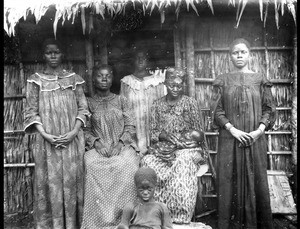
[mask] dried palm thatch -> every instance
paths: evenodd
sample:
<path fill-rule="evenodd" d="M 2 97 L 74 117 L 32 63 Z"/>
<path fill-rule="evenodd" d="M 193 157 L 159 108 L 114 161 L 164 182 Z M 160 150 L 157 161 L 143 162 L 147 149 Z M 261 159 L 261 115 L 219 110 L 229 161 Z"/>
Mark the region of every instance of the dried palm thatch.
<path fill-rule="evenodd" d="M 55 5 L 56 11 L 55 18 L 53 24 L 54 34 L 56 35 L 57 24 L 60 19 L 62 19 L 62 25 L 67 20 L 72 20 L 74 22 L 75 17 L 80 14 L 81 22 L 82 22 L 83 34 L 85 34 L 86 27 L 88 26 L 90 32 L 93 27 L 93 14 L 101 15 L 104 20 L 106 13 L 112 17 L 121 13 L 125 14 L 126 5 L 132 4 L 134 9 L 137 4 L 141 4 L 144 14 L 150 10 L 150 15 L 155 8 L 160 12 L 162 24 L 165 20 L 165 9 L 172 5 L 175 6 L 175 11 L 177 18 L 181 7 L 185 5 L 188 11 L 191 6 L 198 16 L 198 11 L 196 7 L 199 3 L 206 2 L 211 10 L 212 14 L 214 14 L 214 9 L 213 5 L 219 2 L 216 0 L 147 0 L 92 0 L 84 1 L 66 0 L 68 1 L 54 0 L 48 1 L 37 0 L 27 1 L 25 5 L 22 0 L 16 0 L 12 1 L 6 0 L 4 4 L 4 28 L 8 35 L 15 35 L 15 26 L 23 16 L 25 20 L 29 12 L 35 15 L 37 24 L 41 18 L 46 12 L 51 5 Z M 295 0 L 276 0 L 272 1 L 266 0 L 252 1 L 246 0 L 228 0 L 228 5 L 237 6 L 236 17 L 237 22 L 236 27 L 238 27 L 242 15 L 248 2 L 248 1 L 253 4 L 257 4 L 260 10 L 260 19 L 265 23 L 268 12 L 268 8 L 269 4 L 274 4 L 275 8 L 275 17 L 277 28 L 279 28 L 279 14 L 283 15 L 287 7 L 289 13 L 291 13 L 296 23 L 296 13 L 295 6 L 298 2 Z M 85 12 L 87 9 L 91 10 L 88 18 L 85 17 Z"/>

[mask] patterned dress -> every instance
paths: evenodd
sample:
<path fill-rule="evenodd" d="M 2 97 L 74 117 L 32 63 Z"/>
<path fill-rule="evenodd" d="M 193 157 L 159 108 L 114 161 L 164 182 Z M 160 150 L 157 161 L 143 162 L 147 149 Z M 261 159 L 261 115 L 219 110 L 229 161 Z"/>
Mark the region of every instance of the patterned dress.
<path fill-rule="evenodd" d="M 91 150 L 86 152 L 84 160 L 85 160 L 86 177 L 85 184 L 84 213 L 82 227 L 87 229 L 108 228 L 115 228 L 120 222 L 123 208 L 125 204 L 136 199 L 136 191 L 134 183 L 134 175 L 138 168 L 139 162 L 139 158 L 136 152 L 137 147 L 136 145 L 134 117 L 132 110 L 125 97 L 113 94 L 106 97 L 99 97 L 96 95 L 92 98 L 88 98 L 88 103 L 91 114 L 92 114 L 90 122 L 91 126 L 86 132 L 86 140 L 87 148 Z M 98 153 L 93 147 L 96 140 L 101 142 L 108 149 L 108 153 L 111 153 L 111 149 L 117 145 L 120 140 L 125 144 L 119 155 L 109 157 L 105 157 Z"/>
<path fill-rule="evenodd" d="M 158 157 L 156 155 L 150 154 L 144 156 L 141 162 L 141 166 L 149 167 L 155 170 L 158 176 L 158 185 L 155 194 L 156 201 L 165 203 L 170 211 L 171 216 L 173 223 L 190 223 L 194 211 L 198 189 L 196 173 L 202 164 L 206 164 L 207 158 L 206 151 L 202 150 L 202 148 L 192 148 L 188 149 L 175 150 L 175 158 L 171 164 L 162 160 Z M 174 105 L 169 105 L 166 100 L 165 96 L 154 102 L 151 110 L 150 129 L 151 143 L 154 144 L 159 141 L 159 134 L 164 130 L 180 137 L 181 133 L 188 131 L 192 129 L 202 130 L 200 121 L 201 119 L 196 100 L 190 97 L 183 95 L 181 99 Z"/>
<path fill-rule="evenodd" d="M 150 108 L 154 101 L 159 98 L 163 97 L 166 93 L 165 87 L 163 83 L 166 78 L 161 74 L 152 74 L 154 75 L 147 76 L 142 79 L 140 79 L 132 75 L 125 76 L 121 81 L 121 86 L 120 95 L 125 96 L 128 100 L 135 113 L 136 121 L 136 128 L 138 144 L 139 150 L 145 150 L 150 144 L 150 138 L 149 134 L 150 132 L 149 128 L 150 124 L 149 122 L 150 112 Z"/>
<path fill-rule="evenodd" d="M 247 148 L 239 147 L 239 142 L 223 127 L 228 121 L 237 128 L 248 133 L 257 129 L 261 123 L 266 124 L 266 130 L 270 129 L 273 125 L 275 120 L 275 108 L 271 92 L 271 84 L 258 73 L 230 73 L 219 76 L 214 83 L 214 100 L 215 122 L 220 128 L 219 134 L 217 178 L 218 180 L 218 224 L 219 228 L 229 229 L 238 228 L 273 228 L 267 177 L 267 143 L 265 135 L 261 136 L 254 144 Z"/>
<path fill-rule="evenodd" d="M 81 129 L 73 141 L 64 148 L 56 148 L 48 142 L 38 133 L 36 137 L 36 143 L 33 144 L 33 151 L 35 163 L 34 196 L 35 196 L 34 209 L 36 228 L 53 228 L 57 229 L 68 228 L 80 228 L 83 209 L 83 179 L 84 175 L 83 170 L 84 140 L 83 132 Z M 31 76 L 27 81 L 27 105 L 25 115 L 24 129 L 26 133 L 32 133 L 37 132 L 34 124 L 41 124 L 47 133 L 58 136 L 66 133 L 70 131 L 74 128 L 76 120 L 79 119 L 85 124 L 86 116 L 90 114 L 87 109 L 87 103 L 83 91 L 82 85 L 84 81 L 80 76 L 66 71 L 62 71 L 56 75 L 52 75 L 45 73 L 37 73 Z"/>

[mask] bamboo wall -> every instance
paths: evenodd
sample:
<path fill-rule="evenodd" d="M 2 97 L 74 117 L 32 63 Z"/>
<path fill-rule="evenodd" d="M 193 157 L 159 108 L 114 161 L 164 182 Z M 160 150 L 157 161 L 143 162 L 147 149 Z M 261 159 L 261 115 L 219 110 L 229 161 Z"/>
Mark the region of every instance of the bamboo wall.
<path fill-rule="evenodd" d="M 228 47 L 233 40 L 240 37 L 246 38 L 251 43 L 252 49 L 252 55 L 250 67 L 253 71 L 262 72 L 273 84 L 272 93 L 275 99 L 277 108 L 276 121 L 274 128 L 266 133 L 268 141 L 268 170 L 282 170 L 290 174 L 293 172 L 292 165 L 292 159 L 296 152 L 292 152 L 292 143 L 293 141 L 291 119 L 292 103 L 293 95 L 294 66 L 293 68 L 294 56 L 294 49 L 293 41 L 295 28 L 292 19 L 288 17 L 281 19 L 280 29 L 277 30 L 274 18 L 268 19 L 265 28 L 258 17 L 244 17 L 240 23 L 238 29 L 234 28 L 235 22 L 235 18 L 231 17 L 213 17 L 209 18 L 193 17 L 187 15 L 182 17 L 178 23 L 174 32 L 174 52 L 177 59 L 176 65 L 187 69 L 188 75 L 188 94 L 196 98 L 203 113 L 204 124 L 211 157 L 215 168 L 217 164 L 217 149 L 218 133 L 211 130 L 210 102 L 212 94 L 212 82 L 218 75 L 232 70 L 232 65 L 229 58 Z M 200 193 L 199 200 L 196 209 L 196 214 L 211 210 L 216 208 L 216 189 L 210 171 L 198 180 L 202 189 Z"/>

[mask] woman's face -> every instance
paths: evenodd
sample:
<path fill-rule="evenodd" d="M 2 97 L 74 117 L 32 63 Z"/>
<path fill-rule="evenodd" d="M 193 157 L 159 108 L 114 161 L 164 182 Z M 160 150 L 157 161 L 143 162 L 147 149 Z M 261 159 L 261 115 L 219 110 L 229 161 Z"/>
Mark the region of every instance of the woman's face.
<path fill-rule="evenodd" d="M 56 44 L 51 44 L 47 45 L 44 51 L 44 58 L 46 62 L 47 65 L 52 68 L 56 68 L 61 64 L 62 60 L 62 55 L 63 55 L 59 48 Z"/>
<path fill-rule="evenodd" d="M 176 98 L 180 96 L 183 92 L 183 80 L 181 78 L 177 77 L 176 78 L 172 78 L 166 81 L 167 92 L 169 96 L 173 97 L 171 98 Z"/>
<path fill-rule="evenodd" d="M 138 54 L 137 52 L 137 56 L 136 54 L 134 65 L 135 63 L 135 68 L 139 70 L 143 70 L 146 69 L 146 68 L 148 64 L 148 62 L 146 54 L 143 52 L 139 52 Z"/>
<path fill-rule="evenodd" d="M 250 54 L 249 50 L 245 44 L 241 43 L 240 44 L 236 44 L 232 49 L 230 54 L 231 58 L 231 60 L 234 66 L 240 69 L 246 67 L 250 59 Z"/>
<path fill-rule="evenodd" d="M 113 76 L 111 71 L 108 70 L 110 69 L 100 69 L 94 77 L 94 81 L 96 89 L 102 90 L 104 91 L 109 90 L 112 85 Z"/>

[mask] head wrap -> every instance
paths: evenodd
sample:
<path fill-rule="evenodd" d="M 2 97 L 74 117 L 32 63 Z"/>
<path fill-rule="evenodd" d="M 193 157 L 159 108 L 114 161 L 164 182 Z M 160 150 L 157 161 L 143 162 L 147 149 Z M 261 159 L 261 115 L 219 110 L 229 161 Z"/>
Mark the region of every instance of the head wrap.
<path fill-rule="evenodd" d="M 166 69 L 165 80 L 167 81 L 173 79 L 178 78 L 182 79 L 183 82 L 185 79 L 186 74 L 184 70 L 180 68 L 176 68 L 170 67 Z"/>
<path fill-rule="evenodd" d="M 249 50 L 249 52 L 251 48 L 250 44 L 246 39 L 242 38 L 237 38 L 239 39 L 236 39 L 231 43 L 229 47 L 229 51 L 231 52 L 234 46 L 238 44 L 245 44 L 246 46 Z"/>
<path fill-rule="evenodd" d="M 135 184 L 138 184 L 145 180 L 146 180 L 155 185 L 156 185 L 157 181 L 157 177 L 156 172 L 152 169 L 147 167 L 143 167 L 138 169 L 134 176 L 134 180 Z"/>

